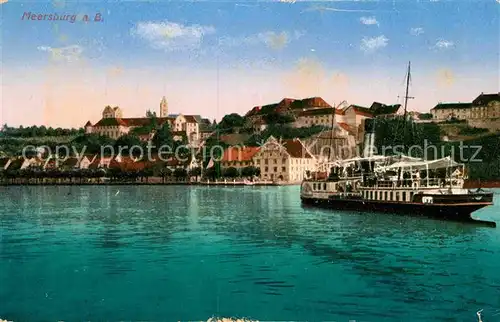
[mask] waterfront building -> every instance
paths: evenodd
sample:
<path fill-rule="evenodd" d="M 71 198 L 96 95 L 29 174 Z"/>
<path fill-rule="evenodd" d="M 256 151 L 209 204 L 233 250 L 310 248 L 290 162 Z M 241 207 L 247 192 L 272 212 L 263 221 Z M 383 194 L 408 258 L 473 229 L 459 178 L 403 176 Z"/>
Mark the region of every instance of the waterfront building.
<path fill-rule="evenodd" d="M 60 165 L 60 169 L 66 171 L 82 169 L 88 169 L 90 165 L 95 158 L 97 158 L 97 154 L 93 156 L 71 157 L 69 157 L 63 160 L 59 163 Z"/>
<path fill-rule="evenodd" d="M 111 157 L 102 157 L 96 156 L 89 166 L 90 169 L 109 168 L 109 165 L 113 158 Z"/>
<path fill-rule="evenodd" d="M 232 167 L 237 169 L 241 169 L 246 167 L 255 166 L 254 160 L 253 159 L 255 155 L 259 150 L 259 147 L 250 147 L 236 146 L 232 146 L 225 149 L 221 160 L 221 168 L 226 169 Z"/>
<path fill-rule="evenodd" d="M 271 136 L 260 148 L 253 158 L 256 167 L 260 168 L 260 175 L 262 180 L 282 181 L 295 183 L 300 182 L 304 178 L 306 171 L 315 171 L 317 164 L 317 160 L 307 148 L 300 139 L 279 140 Z"/>
<path fill-rule="evenodd" d="M 303 141 L 309 150 L 316 158 L 319 162 L 327 160 L 335 160 L 345 158 L 349 158 L 355 155 L 356 151 L 356 134 L 354 129 L 353 129 L 345 123 L 335 123 L 332 128 L 323 131 L 306 139 Z"/>

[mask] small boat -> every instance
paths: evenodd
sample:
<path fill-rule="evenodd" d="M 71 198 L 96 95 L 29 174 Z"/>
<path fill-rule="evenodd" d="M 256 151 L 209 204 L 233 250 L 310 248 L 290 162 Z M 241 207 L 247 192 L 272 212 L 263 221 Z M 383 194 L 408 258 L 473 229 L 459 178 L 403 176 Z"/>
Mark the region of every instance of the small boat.
<path fill-rule="evenodd" d="M 244 181 L 245 186 L 246 185 L 253 185 L 256 184 L 252 181 L 250 181 L 246 179 Z"/>

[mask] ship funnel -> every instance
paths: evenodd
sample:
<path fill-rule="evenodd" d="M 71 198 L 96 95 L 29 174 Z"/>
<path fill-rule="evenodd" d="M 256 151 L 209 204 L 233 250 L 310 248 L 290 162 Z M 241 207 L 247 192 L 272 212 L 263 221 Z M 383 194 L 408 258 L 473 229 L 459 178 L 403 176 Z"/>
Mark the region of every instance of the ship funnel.
<path fill-rule="evenodd" d="M 375 151 L 375 123 L 373 119 L 365 119 L 364 130 L 365 134 L 364 135 L 364 144 L 363 157 L 370 157 L 374 155 Z"/>

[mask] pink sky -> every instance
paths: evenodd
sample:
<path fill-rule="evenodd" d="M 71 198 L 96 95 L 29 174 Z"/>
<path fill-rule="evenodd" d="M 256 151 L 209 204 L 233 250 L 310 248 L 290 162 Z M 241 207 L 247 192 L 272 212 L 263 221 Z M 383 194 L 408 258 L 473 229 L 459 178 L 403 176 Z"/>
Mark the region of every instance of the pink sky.
<path fill-rule="evenodd" d="M 167 75 L 154 69 L 123 69 L 118 66 L 98 68 L 87 65 L 83 61 L 71 64 L 53 63 L 42 69 L 4 66 L 0 115 L 0 122 L 14 126 L 45 125 L 55 127 L 81 127 L 89 120 L 94 123 L 98 121 L 105 105 L 121 106 L 125 117 L 143 117 L 147 109 L 158 111 L 161 98 L 164 94 L 169 102 L 169 113 L 198 114 L 208 118 L 220 120 L 225 114 L 236 112 L 243 115 L 254 106 L 278 102 L 284 97 L 299 98 L 320 96 L 333 106 L 346 99 L 349 104 L 370 105 L 374 100 L 389 104 L 403 102 L 397 96 L 404 97 L 404 68 L 378 71 L 375 75 L 365 75 L 333 70 L 325 70 L 317 61 L 305 60 L 287 70 L 267 70 L 253 71 L 237 69 L 219 71 L 219 100 L 217 100 L 217 73 L 213 70 L 184 70 L 170 71 Z M 427 111 L 440 101 L 471 101 L 482 92 L 498 92 L 500 87 L 497 72 L 493 71 L 488 75 L 472 75 L 473 70 L 415 70 L 412 74 L 413 83 L 409 93 L 416 98 L 409 101 L 409 110 Z"/>

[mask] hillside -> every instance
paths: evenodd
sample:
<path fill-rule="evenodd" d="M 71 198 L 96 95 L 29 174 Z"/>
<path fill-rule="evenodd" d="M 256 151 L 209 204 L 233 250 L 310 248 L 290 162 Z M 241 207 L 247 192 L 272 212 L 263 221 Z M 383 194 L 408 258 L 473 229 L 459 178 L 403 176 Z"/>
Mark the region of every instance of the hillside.
<path fill-rule="evenodd" d="M 436 123 L 439 127 L 441 134 L 442 139 L 450 141 L 463 141 L 470 140 L 490 135 L 493 133 L 487 129 L 470 127 L 465 122 L 457 123 Z"/>

